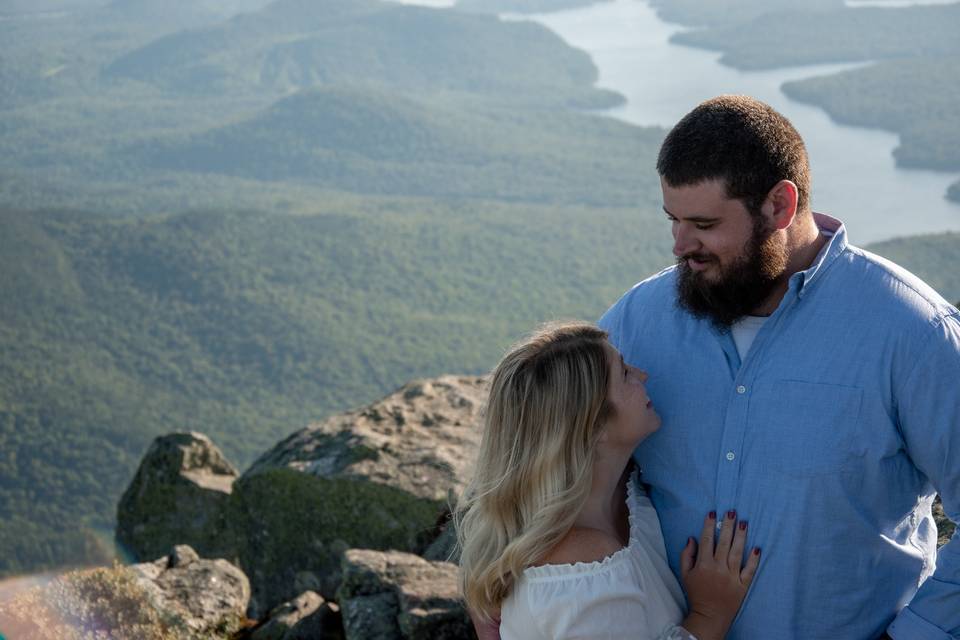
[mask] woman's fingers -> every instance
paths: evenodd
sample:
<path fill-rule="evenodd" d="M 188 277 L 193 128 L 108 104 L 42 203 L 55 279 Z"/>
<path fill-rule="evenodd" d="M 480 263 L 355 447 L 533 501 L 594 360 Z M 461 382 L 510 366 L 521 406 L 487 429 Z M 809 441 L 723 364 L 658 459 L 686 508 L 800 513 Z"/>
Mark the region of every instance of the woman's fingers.
<path fill-rule="evenodd" d="M 681 553 L 680 560 L 681 578 L 685 580 L 687 575 L 694 565 L 696 560 L 697 548 L 697 544 L 694 538 L 690 537 Z"/>
<path fill-rule="evenodd" d="M 722 523 L 720 532 L 715 551 L 715 557 L 719 563 L 725 566 L 727 563 L 736 523 L 736 512 L 731 510 L 726 513 Z"/>
<path fill-rule="evenodd" d="M 699 548 L 704 551 L 700 554 L 702 560 L 713 556 L 716 522 L 716 513 L 712 511 L 706 516 L 700 538 L 700 544 Z"/>
<path fill-rule="evenodd" d="M 759 565 L 761 552 L 759 548 L 754 548 L 749 555 L 745 565 L 740 574 L 741 583 L 745 586 L 749 586 L 756 572 Z"/>
<path fill-rule="evenodd" d="M 732 544 L 727 559 L 727 566 L 731 572 L 739 572 L 743 563 L 743 556 L 747 535 L 747 521 L 741 520 L 736 524 Z"/>

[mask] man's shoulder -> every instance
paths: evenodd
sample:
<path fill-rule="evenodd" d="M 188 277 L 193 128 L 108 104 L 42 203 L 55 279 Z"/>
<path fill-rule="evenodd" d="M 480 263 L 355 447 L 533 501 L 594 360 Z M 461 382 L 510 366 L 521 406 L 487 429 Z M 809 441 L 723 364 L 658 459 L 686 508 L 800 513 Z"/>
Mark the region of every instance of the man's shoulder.
<path fill-rule="evenodd" d="M 856 295 L 851 297 L 860 305 L 876 305 L 878 309 L 890 313 L 901 313 L 928 322 L 938 322 L 946 317 L 957 313 L 957 309 L 919 277 L 892 261 L 859 247 L 848 245 L 843 254 L 845 286 L 855 288 Z"/>
<path fill-rule="evenodd" d="M 642 318 L 650 318 L 656 314 L 652 312 L 671 309 L 675 307 L 676 295 L 675 290 L 676 267 L 669 267 L 635 284 L 625 293 L 604 313 L 599 322 L 601 328 L 609 332 L 616 346 L 618 337 L 621 336 L 624 325 L 633 326 Z"/>

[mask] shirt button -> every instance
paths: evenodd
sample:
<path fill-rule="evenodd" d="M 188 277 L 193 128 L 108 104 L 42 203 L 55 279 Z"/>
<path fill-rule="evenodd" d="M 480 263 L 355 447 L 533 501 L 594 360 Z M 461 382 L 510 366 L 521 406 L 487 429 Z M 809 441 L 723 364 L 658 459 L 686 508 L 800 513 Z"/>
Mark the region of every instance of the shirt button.
<path fill-rule="evenodd" d="M 728 452 L 727 452 L 725 458 L 729 461 L 733 461 L 736 457 L 734 452 L 730 451 Z"/>
<path fill-rule="evenodd" d="M 738 394 L 744 394 L 746 391 L 746 387 L 742 385 L 741 385 L 737 387 L 736 390 Z"/>

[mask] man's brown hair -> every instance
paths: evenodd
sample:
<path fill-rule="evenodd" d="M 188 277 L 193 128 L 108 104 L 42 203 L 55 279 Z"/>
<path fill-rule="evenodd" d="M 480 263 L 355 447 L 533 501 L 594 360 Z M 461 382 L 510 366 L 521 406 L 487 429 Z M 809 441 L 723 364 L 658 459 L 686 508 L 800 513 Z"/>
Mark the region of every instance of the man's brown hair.
<path fill-rule="evenodd" d="M 661 147 L 656 169 L 669 186 L 674 187 L 694 185 L 705 180 L 720 179 L 724 181 L 728 197 L 740 199 L 751 213 L 757 215 L 769 191 L 780 181 L 786 179 L 796 184 L 798 191 L 797 213 L 802 215 L 809 210 L 810 170 L 804 142 L 789 120 L 768 105 L 748 96 L 722 95 L 702 103 L 680 120 L 668 134 Z"/>

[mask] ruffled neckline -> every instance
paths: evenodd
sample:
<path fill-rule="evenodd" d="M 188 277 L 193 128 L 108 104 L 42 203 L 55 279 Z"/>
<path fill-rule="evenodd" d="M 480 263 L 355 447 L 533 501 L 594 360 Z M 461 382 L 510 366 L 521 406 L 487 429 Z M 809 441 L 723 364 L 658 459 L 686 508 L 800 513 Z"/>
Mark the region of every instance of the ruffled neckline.
<path fill-rule="evenodd" d="M 530 579 L 540 579 L 602 572 L 623 561 L 638 543 L 640 538 L 638 522 L 640 507 L 638 502 L 639 470 L 635 467 L 627 480 L 627 490 L 626 503 L 628 510 L 628 519 L 629 533 L 627 545 L 600 560 L 585 562 L 550 564 L 529 567 L 524 570 L 523 577 Z"/>

